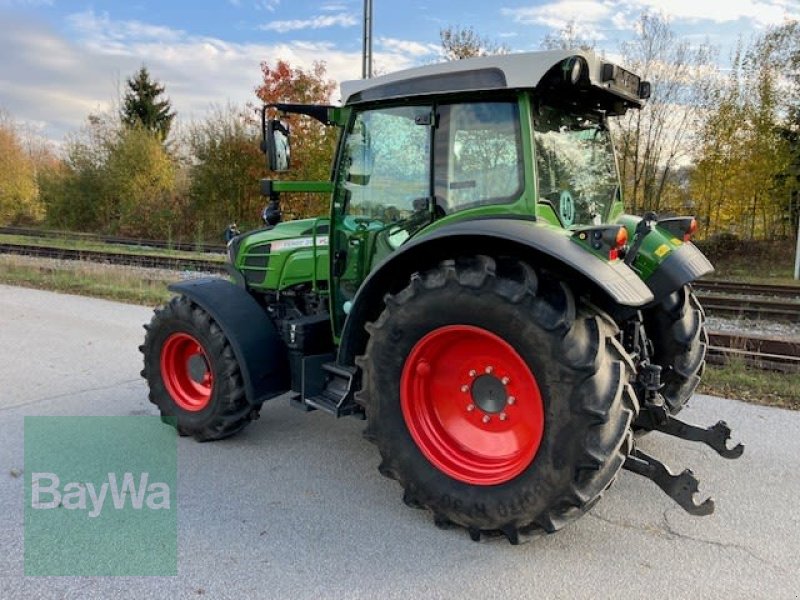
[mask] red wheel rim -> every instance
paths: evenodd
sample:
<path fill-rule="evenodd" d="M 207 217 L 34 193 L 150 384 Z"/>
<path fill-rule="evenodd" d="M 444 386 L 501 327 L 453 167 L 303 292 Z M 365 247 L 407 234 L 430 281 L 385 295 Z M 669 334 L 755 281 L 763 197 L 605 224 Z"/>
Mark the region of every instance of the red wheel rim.
<path fill-rule="evenodd" d="M 544 414 L 541 396 L 535 377 L 525 362 L 510 344 L 491 332 L 474 326 L 454 325 L 439 328 L 427 334 L 413 348 L 405 363 L 401 377 L 400 398 L 403 415 L 412 437 L 421 451 L 434 466 L 454 479 L 470 484 L 483 485 L 499 484 L 512 480 L 529 466 L 539 447 L 544 429 Z"/>
<path fill-rule="evenodd" d="M 162 348 L 160 362 L 162 378 L 168 392 L 178 407 L 187 411 L 197 412 L 206 408 L 210 401 L 213 388 L 213 374 L 210 367 L 210 362 L 204 349 L 197 339 L 186 333 L 174 333 L 165 342 Z"/>

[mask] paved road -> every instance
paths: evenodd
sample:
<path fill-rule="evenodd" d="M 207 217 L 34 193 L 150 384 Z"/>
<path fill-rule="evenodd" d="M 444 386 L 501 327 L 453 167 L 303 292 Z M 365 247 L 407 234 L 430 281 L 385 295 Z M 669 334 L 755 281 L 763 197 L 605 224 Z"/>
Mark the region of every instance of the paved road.
<path fill-rule="evenodd" d="M 360 437 L 361 422 L 295 411 L 279 400 L 264 408 L 262 418 L 232 440 L 207 444 L 179 439 L 179 573 L 177 577 L 127 578 L 23 578 L 23 479 L 10 476 L 11 469 L 22 469 L 23 415 L 154 415 L 139 374 L 141 360 L 137 350 L 149 309 L 92 299 L 0 286 L 0 499 L 0 598 L 300 598 L 703 598 L 800 598 L 800 414 L 709 397 L 696 397 L 684 414 L 700 424 L 726 418 L 749 447 L 740 461 L 724 461 L 704 447 L 652 434 L 643 447 L 676 467 L 691 465 L 717 500 L 717 512 L 711 517 L 693 518 L 680 511 L 649 482 L 625 471 L 592 513 L 557 534 L 515 547 L 503 542 L 472 543 L 463 531 L 438 531 L 426 513 L 404 507 L 397 484 L 377 474 L 377 451 Z"/>

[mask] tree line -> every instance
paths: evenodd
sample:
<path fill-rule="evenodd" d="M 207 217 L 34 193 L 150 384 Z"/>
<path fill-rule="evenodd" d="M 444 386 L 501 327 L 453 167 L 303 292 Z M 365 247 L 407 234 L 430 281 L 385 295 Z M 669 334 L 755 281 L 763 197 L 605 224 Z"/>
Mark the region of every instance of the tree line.
<path fill-rule="evenodd" d="M 675 35 L 665 17 L 646 13 L 640 17 L 634 37 L 618 47 L 625 66 L 653 83 L 653 93 L 645 108 L 612 121 L 627 211 L 698 214 L 706 235 L 729 234 L 748 239 L 794 236 L 800 214 L 800 24 L 792 20 L 739 44 L 728 71 L 718 69 L 718 50 L 707 44 L 693 45 Z M 68 137 L 58 155 L 15 124 L 11 116 L 0 112 L 0 224 L 43 224 L 55 228 L 164 239 L 216 240 L 232 221 L 245 228 L 257 225 L 262 205 L 258 181 L 265 173 L 256 105 L 217 107 L 202 120 L 180 123 L 164 88 L 144 66 L 129 77 L 118 110 L 89 115 L 81 131 Z M 324 61 L 305 70 L 278 59 L 274 66 L 264 61 L 255 91 L 258 102 L 330 103 L 337 84 L 328 78 Z M 306 118 L 290 117 L 293 140 L 292 171 L 281 176 L 311 180 L 328 178 L 335 144 L 335 131 Z M 467 28 L 453 26 L 440 30 L 441 56 L 447 60 L 509 52 L 508 48 Z M 325 213 L 328 199 L 312 195 L 296 195 L 285 198 L 283 208 L 288 219 Z M 594 49 L 596 42 L 581 37 L 574 22 L 543 39 L 542 48 Z"/>

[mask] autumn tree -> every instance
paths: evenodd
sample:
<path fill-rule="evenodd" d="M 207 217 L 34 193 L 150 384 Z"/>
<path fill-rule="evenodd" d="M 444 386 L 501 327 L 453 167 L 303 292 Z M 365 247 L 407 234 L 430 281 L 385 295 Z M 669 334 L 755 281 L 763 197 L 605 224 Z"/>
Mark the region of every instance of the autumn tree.
<path fill-rule="evenodd" d="M 498 54 L 505 54 L 509 53 L 509 48 L 477 33 L 472 27 L 450 26 L 439 30 L 441 48 L 445 59 L 449 61 Z"/>
<path fill-rule="evenodd" d="M 651 83 L 653 93 L 642 110 L 631 110 L 623 117 L 616 120 L 616 138 L 620 159 L 621 174 L 627 208 L 630 212 L 661 211 L 668 209 L 683 209 L 665 202 L 669 185 L 679 167 L 693 158 L 693 135 L 697 129 L 697 123 L 711 103 L 716 82 L 713 50 L 706 45 L 692 46 L 686 41 L 676 37 L 665 17 L 646 13 L 640 17 L 634 39 L 622 44 L 623 65 Z"/>
<path fill-rule="evenodd" d="M 793 167 L 796 157 L 792 143 L 792 106 L 785 91 L 785 64 L 781 47 L 773 29 L 756 39 L 749 47 L 738 51 L 727 79 L 714 101 L 701 135 L 700 155 L 691 182 L 694 195 L 700 199 L 703 214 L 710 230 L 730 232 L 751 239 L 757 237 L 771 238 L 785 236 L 794 231 L 797 215 L 795 201 L 798 191 L 798 179 Z"/>
<path fill-rule="evenodd" d="M 3 113 L 0 117 L 0 223 L 28 222 L 38 220 L 42 215 L 42 209 L 39 201 L 35 167 L 34 162 L 25 150 L 16 126 L 9 117 Z"/>
<path fill-rule="evenodd" d="M 265 104 L 284 103 L 317 104 L 330 104 L 337 83 L 327 78 L 325 62 L 318 61 L 309 69 L 292 66 L 284 60 L 278 60 L 274 67 L 267 62 L 261 64 L 262 82 L 255 90 L 258 98 Z M 336 128 L 328 127 L 309 117 L 297 115 L 287 115 L 285 119 L 291 130 L 291 170 L 280 177 L 301 180 L 328 180 L 337 137 Z M 281 208 L 289 218 L 318 215 L 326 211 L 327 200 L 319 195 L 305 194 L 286 195 Z M 270 111 L 274 117 L 276 111 Z"/>
<path fill-rule="evenodd" d="M 147 68 L 143 66 L 137 72 L 126 81 L 127 90 L 124 97 L 121 112 L 121 120 L 128 127 L 140 126 L 156 134 L 164 141 L 168 136 L 175 116 L 169 99 L 163 96 L 165 87 L 156 81 L 152 80 Z"/>

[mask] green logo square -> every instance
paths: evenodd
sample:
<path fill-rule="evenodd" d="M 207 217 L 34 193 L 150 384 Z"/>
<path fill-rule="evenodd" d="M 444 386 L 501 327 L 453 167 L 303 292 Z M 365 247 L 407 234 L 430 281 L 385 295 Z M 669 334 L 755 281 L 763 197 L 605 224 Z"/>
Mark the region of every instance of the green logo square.
<path fill-rule="evenodd" d="M 177 438 L 173 429 L 163 425 L 160 417 L 24 417 L 25 498 L 24 521 L 24 567 L 26 575 L 41 576 L 69 575 L 96 576 L 177 575 Z"/>

